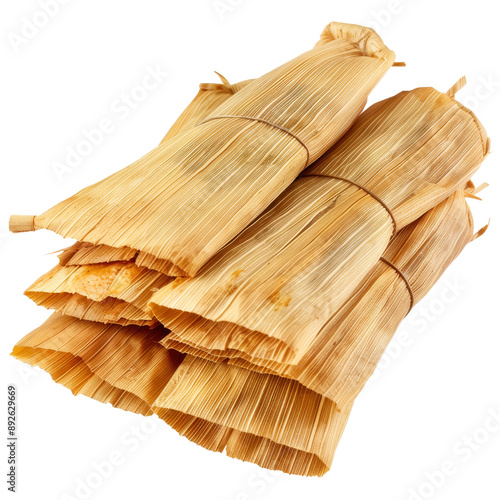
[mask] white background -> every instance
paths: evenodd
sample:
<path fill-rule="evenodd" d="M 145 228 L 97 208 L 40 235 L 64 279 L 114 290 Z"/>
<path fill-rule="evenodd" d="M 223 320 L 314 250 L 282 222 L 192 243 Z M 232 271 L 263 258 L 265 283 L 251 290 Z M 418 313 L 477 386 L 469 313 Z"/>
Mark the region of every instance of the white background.
<path fill-rule="evenodd" d="M 67 0 L 43 27 L 36 28 L 22 41 L 24 25 L 41 11 L 38 0 L 1 2 L 1 197 L 0 256 L 2 263 L 1 307 L 2 425 L 5 421 L 6 383 L 16 383 L 19 393 L 19 470 L 17 499 L 84 498 L 76 489 L 78 481 L 86 481 L 96 464 L 118 451 L 124 460 L 88 497 L 92 499 L 174 498 L 231 500 L 285 498 L 392 499 L 500 499 L 500 430 L 482 431 L 490 413 L 500 413 L 499 259 L 500 181 L 498 170 L 500 71 L 498 65 L 498 3 L 491 0 L 379 0 L 375 1 L 209 0 Z M 258 76 L 313 46 L 324 26 L 331 20 L 372 25 L 407 68 L 393 68 L 374 92 L 370 102 L 416 86 L 432 86 L 444 92 L 464 73 L 470 82 L 457 98 L 475 109 L 493 141 L 492 153 L 474 180 L 492 184 L 483 194 L 484 202 L 472 202 L 478 228 L 493 218 L 486 235 L 470 245 L 404 323 L 376 377 L 359 397 L 329 473 L 321 479 L 276 474 L 199 448 L 154 418 L 139 444 L 130 435 L 145 419 L 70 393 L 39 369 L 29 369 L 8 355 L 14 343 L 50 315 L 21 295 L 24 289 L 57 261 L 50 253 L 68 244 L 57 235 L 44 231 L 18 235 L 8 235 L 7 220 L 10 213 L 37 214 L 83 187 L 127 165 L 153 148 L 196 92 L 198 83 L 217 81 L 213 69 L 222 73 L 232 82 Z M 106 117 L 114 127 L 78 166 L 58 179 L 52 165 L 64 161 L 67 149 L 75 146 Z M 116 103 L 141 83 L 149 67 L 170 73 L 133 110 Z M 443 478 L 437 472 L 445 462 L 452 462 L 454 473 Z M 6 448 L 2 445 L 1 470 L 6 470 Z M 427 477 L 442 478 L 437 488 Z"/>

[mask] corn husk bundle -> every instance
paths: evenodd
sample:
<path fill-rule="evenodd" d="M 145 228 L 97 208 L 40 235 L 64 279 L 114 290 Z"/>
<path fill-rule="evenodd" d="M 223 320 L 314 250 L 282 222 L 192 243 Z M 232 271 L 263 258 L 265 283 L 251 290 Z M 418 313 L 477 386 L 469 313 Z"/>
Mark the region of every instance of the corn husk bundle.
<path fill-rule="evenodd" d="M 326 27 L 314 48 L 248 84 L 224 103 L 203 123 L 169 139 L 132 165 L 85 189 L 38 216 L 16 216 L 11 221 L 12 231 L 49 229 L 64 236 L 95 244 L 102 244 L 117 248 L 126 247 L 144 251 L 179 267 L 185 275 L 192 276 L 224 245 L 240 232 L 280 194 L 304 168 L 316 160 L 343 135 L 362 110 L 370 92 L 394 62 L 394 53 L 388 49 L 373 30 L 354 25 L 331 23 Z"/>
<path fill-rule="evenodd" d="M 257 363 L 267 360 L 294 365 L 302 358 L 327 323 L 382 256 L 394 231 L 409 224 L 462 186 L 479 167 L 490 148 L 485 131 L 472 113 L 453 98 L 431 88 L 420 88 L 409 92 L 404 92 L 372 106 L 362 114 L 343 139 L 303 174 L 251 225 L 213 258 L 194 279 L 176 279 L 154 295 L 150 304 L 154 314 L 165 326 L 174 331 L 179 342 L 217 356 L 239 356 Z"/>
<path fill-rule="evenodd" d="M 489 151 L 489 139 L 474 115 L 453 99 L 464 82 L 460 80 L 446 95 L 429 88 L 405 92 L 371 107 L 356 120 L 371 89 L 394 62 L 394 56 L 371 29 L 335 23 L 328 26 L 314 49 L 255 81 L 200 85 L 201 90 L 154 151 L 126 169 L 86 189 L 38 217 L 13 216 L 11 226 L 14 231 L 46 228 L 80 240 L 59 255 L 59 265 L 37 280 L 25 293 L 38 304 L 59 311 L 15 345 L 13 356 L 44 369 L 72 391 L 128 411 L 160 417 L 182 435 L 208 449 L 287 473 L 320 476 L 328 471 L 353 404 L 405 314 L 425 294 L 472 237 L 472 220 L 464 198 L 478 192 L 471 184 L 461 189 Z M 316 159 L 291 186 L 295 176 Z"/>
<path fill-rule="evenodd" d="M 333 402 L 310 391 L 294 381 L 272 377 L 289 388 L 286 400 L 289 410 L 275 408 L 274 413 L 278 420 L 285 412 L 289 417 L 277 425 L 275 438 L 264 437 L 256 426 L 253 432 L 239 432 L 163 406 L 165 395 L 179 378 L 184 388 L 185 381 L 181 375 L 195 358 L 188 357 L 189 362 L 183 363 L 184 355 L 167 349 L 157 342 L 169 331 L 161 327 L 152 330 L 142 327 L 108 325 L 72 318 L 55 313 L 45 323 L 22 339 L 14 347 L 12 355 L 22 361 L 45 369 L 55 381 L 68 388 L 76 395 L 81 394 L 124 410 L 146 415 L 155 412 L 182 435 L 195 442 L 202 440 L 205 447 L 214 451 L 226 450 L 228 455 L 273 469 L 304 475 L 323 475 L 328 469 L 314 453 L 281 445 L 278 435 L 283 433 L 285 442 L 291 441 L 298 422 L 309 422 L 311 427 L 307 435 L 315 435 L 308 448 L 321 450 L 321 456 L 332 456 L 347 420 L 349 412 L 339 410 Z M 248 380 L 241 379 L 231 389 L 233 396 L 246 394 L 247 404 L 255 404 L 254 393 L 247 393 L 245 388 L 252 380 L 264 382 L 269 376 L 238 368 L 210 363 L 220 376 L 219 367 L 226 366 L 231 372 L 243 374 Z M 226 403 L 238 416 L 248 418 L 244 405 L 234 405 L 232 398 L 226 397 Z M 265 390 L 262 396 L 263 403 L 275 391 Z M 227 386 L 233 378 L 226 376 L 219 381 Z M 308 443 L 305 434 L 300 441 Z"/>
<path fill-rule="evenodd" d="M 59 256 L 59 264 L 37 280 L 24 293 L 37 304 L 64 314 L 87 320 L 125 325 L 154 326 L 159 322 L 153 317 L 148 304 L 154 292 L 174 279 L 168 276 L 179 274 L 180 269 L 166 261 L 156 258 L 150 254 L 125 247 L 115 248 L 105 245 L 94 245 L 83 242 L 77 242 L 61 252 Z M 164 141 L 192 127 L 237 92 L 246 86 L 248 82 L 242 82 L 232 85 L 222 76 L 223 84 L 200 84 L 200 90 L 166 135 Z"/>
<path fill-rule="evenodd" d="M 46 322 L 23 338 L 15 346 L 11 355 L 33 366 L 38 366 L 50 373 L 54 380 L 70 389 L 75 394 L 83 394 L 104 403 L 109 403 L 118 408 L 146 415 L 151 414 L 152 405 L 182 361 L 184 355 L 172 350 L 165 349 L 158 342 L 168 331 L 161 326 L 153 329 L 135 326 L 105 325 L 97 322 L 80 320 L 75 318 L 54 313 Z"/>
<path fill-rule="evenodd" d="M 465 190 L 460 190 L 418 220 L 400 231 L 392 241 L 383 256 L 335 315 L 331 317 L 310 348 L 296 365 L 258 360 L 253 362 L 237 352 L 226 351 L 223 355 L 216 356 L 182 343 L 178 335 L 174 332 L 160 340 L 165 347 L 219 363 L 223 361 L 247 369 L 296 380 L 306 387 L 334 401 L 343 408 L 352 403 L 371 375 L 398 326 L 412 307 L 431 289 L 446 269 L 472 239 L 472 219 L 465 200 L 465 196 L 473 196 L 479 190 L 470 186 Z"/>
<path fill-rule="evenodd" d="M 32 364 L 41 364 L 58 381 L 72 390 L 128 410 L 149 415 L 151 409 L 181 434 L 213 451 L 226 451 L 229 456 L 256 463 L 264 467 L 302 475 L 322 475 L 328 471 L 355 398 L 370 375 L 404 315 L 432 286 L 469 241 L 473 239 L 471 217 L 465 199 L 466 194 L 473 196 L 476 190 L 469 186 L 466 191 L 459 191 L 396 236 L 365 284 L 360 287 L 347 302 L 343 311 L 331 323 L 307 357 L 310 361 L 289 374 L 282 370 L 281 376 L 255 372 L 256 366 L 245 368 L 225 363 L 216 363 L 189 355 L 183 360 L 183 355 L 168 349 L 170 336 L 166 330 L 99 325 L 54 314 L 46 323 L 19 342 L 12 353 L 18 358 Z"/>
<path fill-rule="evenodd" d="M 485 227 L 473 236 L 473 221 L 465 200 L 466 196 L 474 196 L 480 190 L 469 184 L 466 190 L 460 190 L 419 219 L 398 233 L 389 246 L 381 262 L 374 267 L 367 280 L 352 295 L 341 312 L 334 318 L 299 365 L 285 368 L 274 365 L 275 370 L 264 370 L 247 362 L 237 366 L 237 358 L 218 363 L 191 355 L 187 356 L 153 406 L 153 410 L 170 425 L 182 432 L 184 428 L 198 425 L 198 433 L 188 436 L 191 440 L 209 449 L 214 449 L 214 436 L 219 436 L 216 442 L 221 452 L 224 444 L 229 456 L 251 461 L 262 466 L 300 475 L 323 475 L 331 467 L 333 456 L 355 399 L 373 371 L 404 316 L 429 290 L 468 243 L 484 232 Z M 158 342 L 169 347 L 170 334 Z"/>
<path fill-rule="evenodd" d="M 40 278 L 27 289 L 25 294 L 37 304 L 74 317 L 107 323 L 146 325 L 153 326 L 157 323 L 148 306 L 148 302 L 154 292 L 174 279 L 153 270 L 138 266 L 132 262 L 114 262 L 102 264 L 94 264 L 75 266 L 57 266 Z"/>

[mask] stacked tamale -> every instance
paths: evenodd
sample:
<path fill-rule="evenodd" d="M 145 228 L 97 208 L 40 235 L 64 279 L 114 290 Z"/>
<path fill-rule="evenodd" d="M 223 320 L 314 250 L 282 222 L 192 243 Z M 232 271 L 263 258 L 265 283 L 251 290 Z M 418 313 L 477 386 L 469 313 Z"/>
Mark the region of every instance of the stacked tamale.
<path fill-rule="evenodd" d="M 474 233 L 472 216 L 465 199 L 479 193 L 470 180 L 490 151 L 489 138 L 477 118 L 454 98 L 465 82 L 462 78 L 446 94 L 431 88 L 417 88 L 380 101 L 363 111 L 369 94 L 396 59 L 373 29 L 333 22 L 326 27 L 314 48 L 259 78 L 231 85 L 223 76 L 221 84 L 204 84 L 158 147 L 128 167 L 83 190 L 38 216 L 11 216 L 11 230 L 21 232 L 45 228 L 78 240 L 59 254 L 59 264 L 38 279 L 24 293 L 37 304 L 55 311 L 49 320 L 15 344 L 12 356 L 48 371 L 56 381 L 72 391 L 141 415 L 156 415 L 182 435 L 205 448 L 268 468 L 295 474 L 320 477 L 327 472 L 357 395 L 370 377 L 399 324 L 418 301 L 422 299 L 466 245 L 485 230 Z"/>

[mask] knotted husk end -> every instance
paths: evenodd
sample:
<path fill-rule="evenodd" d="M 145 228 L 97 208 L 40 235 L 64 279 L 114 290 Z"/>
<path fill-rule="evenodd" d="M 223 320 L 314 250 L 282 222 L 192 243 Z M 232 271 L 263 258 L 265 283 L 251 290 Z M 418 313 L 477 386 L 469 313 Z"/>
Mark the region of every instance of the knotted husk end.
<path fill-rule="evenodd" d="M 454 100 L 460 108 L 470 115 L 478 130 L 483 146 L 484 157 L 488 156 L 490 152 L 491 148 L 491 141 L 487 134 L 486 130 L 473 111 L 468 108 L 459 102 L 455 100 L 455 97 L 458 92 L 464 88 L 467 83 L 466 77 L 462 76 L 446 93 L 449 98 Z"/>
<path fill-rule="evenodd" d="M 12 215 L 9 220 L 9 230 L 14 233 L 34 231 L 36 230 L 35 223 L 35 217 L 37 216 L 31 215 Z"/>
<path fill-rule="evenodd" d="M 395 61 L 395 53 L 388 48 L 377 33 L 371 28 L 365 27 L 360 25 L 332 22 L 326 26 L 320 36 L 320 40 L 316 43 L 315 48 L 320 47 L 332 41 L 342 39 L 358 46 L 365 56 L 372 57 L 387 61 L 392 65 Z"/>

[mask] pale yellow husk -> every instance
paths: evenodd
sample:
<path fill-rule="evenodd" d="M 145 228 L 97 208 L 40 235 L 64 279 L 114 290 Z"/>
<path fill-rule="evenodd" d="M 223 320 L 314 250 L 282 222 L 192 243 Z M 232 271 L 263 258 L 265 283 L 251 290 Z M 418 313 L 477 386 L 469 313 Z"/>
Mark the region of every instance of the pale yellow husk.
<path fill-rule="evenodd" d="M 338 443 L 350 412 L 350 408 L 340 410 L 334 402 L 311 391 L 295 381 L 269 375 L 265 375 L 225 364 L 217 364 L 188 355 L 152 407 L 154 412 L 180 433 L 198 444 L 215 451 L 221 451 L 225 448 L 229 456 L 256 463 L 264 467 L 294 474 L 321 476 L 329 470 Z M 195 433 L 191 431 L 192 426 L 199 426 L 208 425 Z M 224 431 L 224 439 L 214 440 L 214 436 Z"/>
<path fill-rule="evenodd" d="M 226 451 L 229 456 L 253 462 L 265 467 L 303 475 L 322 475 L 328 471 L 355 398 L 371 374 L 398 325 L 413 303 L 419 301 L 473 237 L 472 220 L 465 199 L 466 192 L 461 190 L 400 232 L 390 244 L 384 256 L 387 260 L 376 265 L 365 284 L 359 287 L 322 333 L 313 347 L 298 366 L 277 366 L 264 368 L 248 363 L 244 367 L 187 356 L 182 362 L 182 355 L 172 354 L 167 375 L 162 370 L 163 356 L 174 351 L 158 348 L 170 346 L 171 335 L 160 327 L 150 332 L 143 328 L 105 327 L 101 325 L 55 315 L 44 325 L 18 343 L 14 351 L 15 356 L 32 364 L 41 364 L 56 380 L 78 392 L 132 411 L 150 413 L 136 402 L 141 401 L 181 434 L 212 451 Z M 254 370 L 273 372 L 282 375 L 259 373 Z M 241 359 L 231 358 L 228 363 L 239 363 Z M 474 189 L 469 187 L 467 194 L 473 197 Z M 94 395 L 89 388 L 99 388 Z"/>
<path fill-rule="evenodd" d="M 39 366 L 51 374 L 55 381 L 69 388 L 75 394 L 83 394 L 103 402 L 108 402 L 119 408 L 144 414 L 151 414 L 151 406 L 162 391 L 181 362 L 184 356 L 172 350 L 165 349 L 157 342 L 168 332 L 162 326 L 151 330 L 143 327 L 131 326 L 105 325 L 97 322 L 85 321 L 55 313 L 43 324 L 18 342 L 13 349 L 12 355 L 18 359 L 34 366 Z"/>
<path fill-rule="evenodd" d="M 310 348 L 296 365 L 273 362 L 242 356 L 240 352 L 229 349 L 218 353 L 202 351 L 182 342 L 181 337 L 174 332 L 159 341 L 166 347 L 217 362 L 226 360 L 230 364 L 252 370 L 286 377 L 297 381 L 306 387 L 334 401 L 342 408 L 352 403 L 373 372 L 384 351 L 399 325 L 414 304 L 418 302 L 432 287 L 451 263 L 473 238 L 472 219 L 465 199 L 466 191 L 460 190 L 399 233 L 388 246 L 381 261 L 376 265 L 336 314 L 331 317 Z"/>
<path fill-rule="evenodd" d="M 462 186 L 479 167 L 489 150 L 489 141 L 484 130 L 472 113 L 451 97 L 430 88 L 418 88 L 377 103 L 364 112 L 342 140 L 295 181 L 258 219 L 221 251 L 192 279 L 177 279 L 155 294 L 150 304 L 155 316 L 184 343 L 217 355 L 224 350 L 231 349 L 244 355 L 283 363 L 296 364 L 310 347 L 320 332 L 377 262 L 385 250 L 396 225 L 398 229 L 410 223 Z"/>
<path fill-rule="evenodd" d="M 305 167 L 317 159 L 345 133 L 362 110 L 370 92 L 394 62 L 394 53 L 388 49 L 373 30 L 354 25 L 332 23 L 325 28 L 320 40 L 314 48 L 250 83 L 217 108 L 215 115 L 228 117 L 209 120 L 166 141 L 132 165 L 83 190 L 37 217 L 12 218 L 11 230 L 24 230 L 28 221 L 34 229 L 46 228 L 77 240 L 119 248 L 128 247 L 144 251 L 180 267 L 186 275 L 192 276 L 225 244 L 234 238 L 286 188 Z"/>
<path fill-rule="evenodd" d="M 112 263 L 71 266 L 58 265 L 41 277 L 26 290 L 25 294 L 37 304 L 76 317 L 104 323 L 116 323 L 146 325 L 154 325 L 156 322 L 147 304 L 154 292 L 174 279 L 153 270 L 138 266 L 132 262 L 112 262 Z"/>
<path fill-rule="evenodd" d="M 64 314 L 92 321 L 127 325 L 131 324 L 153 326 L 157 323 L 147 305 L 152 294 L 171 280 L 166 276 L 183 274 L 181 270 L 168 261 L 156 258 L 150 254 L 126 247 L 116 248 L 105 245 L 94 245 L 83 242 L 77 242 L 59 253 L 60 264 L 37 280 L 25 293 L 30 298 L 40 305 Z M 231 86 L 224 78 L 223 84 L 200 84 L 200 90 L 171 128 L 164 140 L 193 126 L 237 92 L 246 86 L 248 82 L 241 82 Z"/>

